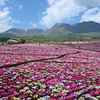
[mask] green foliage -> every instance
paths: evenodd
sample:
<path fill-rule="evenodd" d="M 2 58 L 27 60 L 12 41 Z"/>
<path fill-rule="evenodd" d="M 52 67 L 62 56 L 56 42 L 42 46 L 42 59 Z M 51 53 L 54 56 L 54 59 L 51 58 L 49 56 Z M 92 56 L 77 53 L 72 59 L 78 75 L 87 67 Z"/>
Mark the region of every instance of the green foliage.
<path fill-rule="evenodd" d="M 28 41 L 24 38 L 21 38 L 17 40 L 19 41 L 17 42 L 22 43 L 26 43 Z"/>
<path fill-rule="evenodd" d="M 93 39 L 97 39 L 94 35 L 92 38 Z"/>
<path fill-rule="evenodd" d="M 0 42 L 3 42 L 8 40 L 9 39 L 11 38 L 3 37 L 1 39 L 0 37 Z"/>

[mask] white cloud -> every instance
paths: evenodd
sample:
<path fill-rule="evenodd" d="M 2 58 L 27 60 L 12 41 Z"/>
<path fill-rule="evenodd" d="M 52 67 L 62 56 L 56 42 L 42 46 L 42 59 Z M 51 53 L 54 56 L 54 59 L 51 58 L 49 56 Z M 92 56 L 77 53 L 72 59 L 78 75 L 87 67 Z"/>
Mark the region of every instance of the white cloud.
<path fill-rule="evenodd" d="M 4 32 L 6 30 L 10 29 L 12 26 L 13 25 L 8 22 L 10 22 L 12 18 L 9 16 L 10 12 L 8 8 L 9 7 L 4 7 L 3 10 L 0 10 L 0 32 Z M 7 0 L 0 0 L 0 6 L 1 6 L 5 5 L 5 1 L 9 1 Z"/>
<path fill-rule="evenodd" d="M 0 11 L 0 19 L 3 19 L 7 17 L 10 12 L 9 11 L 7 7 L 6 7 L 2 10 L 4 11 Z"/>
<path fill-rule="evenodd" d="M 22 9 L 23 5 L 21 5 L 20 4 L 19 9 Z"/>
<path fill-rule="evenodd" d="M 7 0 L 0 0 L 0 6 L 3 5 L 5 5 L 5 1 L 9 1 Z"/>
<path fill-rule="evenodd" d="M 15 19 L 11 22 L 16 23 L 20 23 L 20 21 L 19 20 L 15 20 Z"/>
<path fill-rule="evenodd" d="M 100 0 L 75 0 L 76 3 L 81 6 L 91 5 L 92 6 L 96 6 L 100 5 Z"/>
<path fill-rule="evenodd" d="M 78 14 L 82 12 L 84 13 L 89 9 L 91 9 L 87 6 L 90 5 L 92 7 L 100 5 L 100 0 L 47 0 L 49 5 L 49 6 L 46 10 L 46 12 L 42 12 L 43 16 L 41 19 L 40 24 L 44 25 L 49 28 L 51 28 L 55 23 L 60 22 L 62 22 L 65 18 L 68 22 L 68 20 L 71 20 L 75 17 L 80 15 Z"/>
<path fill-rule="evenodd" d="M 49 4 L 50 5 L 51 5 L 56 1 L 58 0 L 47 0 Z"/>
<path fill-rule="evenodd" d="M 33 24 L 33 27 L 36 27 L 36 24 Z"/>
<path fill-rule="evenodd" d="M 12 18 L 9 16 L 8 16 L 10 12 L 8 8 L 6 7 L 1 11 L 0 12 L 0 32 L 2 32 L 11 28 L 12 27 L 12 23 L 11 25 L 10 22 Z"/>
<path fill-rule="evenodd" d="M 83 7 L 77 5 L 76 7 L 76 2 L 75 4 L 74 0 L 57 0 L 54 2 L 53 0 L 53 4 L 49 2 L 51 4 L 52 4 L 48 9 L 47 7 L 46 14 L 44 17 L 43 16 L 41 22 L 40 22 L 43 26 L 43 24 L 47 26 L 49 28 L 50 28 L 57 22 L 63 21 L 62 20 L 67 18 L 68 20 L 75 16 L 78 16 L 79 14 L 79 12 L 83 11 Z"/>
<path fill-rule="evenodd" d="M 12 28 L 14 23 L 24 23 L 18 20 L 12 19 L 10 15 L 9 16 L 10 12 L 10 9 L 9 11 L 8 7 L 5 7 L 1 10 L 0 8 L 0 33 Z M 7 0 L 0 0 L 0 5 L 5 5 L 5 1 L 9 1 Z"/>
<path fill-rule="evenodd" d="M 12 25 L 14 23 L 23 23 L 18 20 L 13 19 L 12 21 Z"/>
<path fill-rule="evenodd" d="M 36 27 L 36 24 L 31 21 L 30 20 L 29 25 L 31 25 L 32 27 Z"/>
<path fill-rule="evenodd" d="M 3 32 L 11 28 L 13 27 L 11 26 L 13 25 L 9 24 L 9 21 L 12 19 L 9 17 L 4 20 L 0 20 L 0 32 Z"/>
<path fill-rule="evenodd" d="M 90 9 L 85 12 L 83 16 L 82 14 L 81 21 L 81 22 L 84 21 L 92 21 L 99 22 L 100 24 L 100 8 L 99 7 L 95 7 L 95 8 Z"/>

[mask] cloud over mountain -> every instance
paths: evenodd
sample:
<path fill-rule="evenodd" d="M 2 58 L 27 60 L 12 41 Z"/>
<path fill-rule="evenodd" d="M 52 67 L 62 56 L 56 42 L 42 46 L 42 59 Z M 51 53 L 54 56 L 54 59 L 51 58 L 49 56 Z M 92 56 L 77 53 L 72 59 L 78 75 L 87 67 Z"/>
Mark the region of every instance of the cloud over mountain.
<path fill-rule="evenodd" d="M 54 24 L 58 22 L 62 22 L 65 18 L 67 20 L 65 21 L 73 20 L 74 17 L 79 16 L 80 16 L 80 13 L 83 13 L 82 17 L 81 15 L 81 20 L 79 21 L 87 21 L 91 16 L 93 17 L 89 20 L 96 21 L 97 23 L 99 14 L 100 11 L 95 8 L 98 8 L 99 10 L 99 7 L 95 7 L 100 5 L 100 0 L 47 0 L 49 5 L 49 6 L 46 10 L 46 11 L 43 16 L 40 22 L 40 24 L 47 26 L 49 28 L 51 28 Z M 89 13 L 90 11 L 95 12 L 95 14 L 93 13 Z"/>
<path fill-rule="evenodd" d="M 6 30 L 11 28 L 12 26 L 13 25 L 9 24 L 9 21 L 12 19 L 11 16 L 9 16 L 10 11 L 9 11 L 8 7 L 6 7 L 2 10 L 0 10 L 0 32 L 2 32 Z"/>

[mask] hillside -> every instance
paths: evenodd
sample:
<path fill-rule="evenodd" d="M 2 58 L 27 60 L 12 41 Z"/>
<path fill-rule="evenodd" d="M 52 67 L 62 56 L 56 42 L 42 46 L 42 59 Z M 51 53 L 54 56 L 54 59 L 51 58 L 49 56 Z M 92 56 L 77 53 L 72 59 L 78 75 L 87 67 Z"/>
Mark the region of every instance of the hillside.
<path fill-rule="evenodd" d="M 27 35 L 29 36 L 38 35 L 36 34 L 40 34 L 44 31 L 41 29 L 28 29 L 27 31 Z"/>
<path fill-rule="evenodd" d="M 77 23 L 73 25 L 71 25 L 64 23 L 57 23 L 50 29 L 45 30 L 34 28 L 36 29 L 29 29 L 26 31 L 22 29 L 19 29 L 13 28 L 2 33 L 0 33 L 0 37 L 24 37 L 30 39 L 40 39 L 44 38 L 49 39 L 75 39 L 90 38 L 94 36 L 99 37 L 100 37 L 100 24 L 92 21 L 88 21 L 90 22 L 85 22 Z"/>
<path fill-rule="evenodd" d="M 83 33 L 96 32 L 100 32 L 100 24 L 92 21 L 88 21 L 90 22 L 84 22 L 75 24 L 71 26 L 71 30 L 70 31 L 72 30 L 73 33 Z"/>
<path fill-rule="evenodd" d="M 21 29 L 14 28 L 10 29 L 0 34 L 0 37 L 21 37 L 26 36 L 26 31 L 22 29 Z"/>

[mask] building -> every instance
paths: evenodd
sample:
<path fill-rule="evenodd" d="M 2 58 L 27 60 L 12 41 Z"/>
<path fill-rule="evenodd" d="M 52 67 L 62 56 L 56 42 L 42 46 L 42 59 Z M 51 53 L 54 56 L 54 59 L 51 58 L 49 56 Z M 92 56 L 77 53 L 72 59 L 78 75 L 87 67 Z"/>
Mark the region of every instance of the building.
<path fill-rule="evenodd" d="M 6 41 L 6 43 L 11 44 L 17 44 L 18 42 L 16 40 L 10 39 Z"/>

